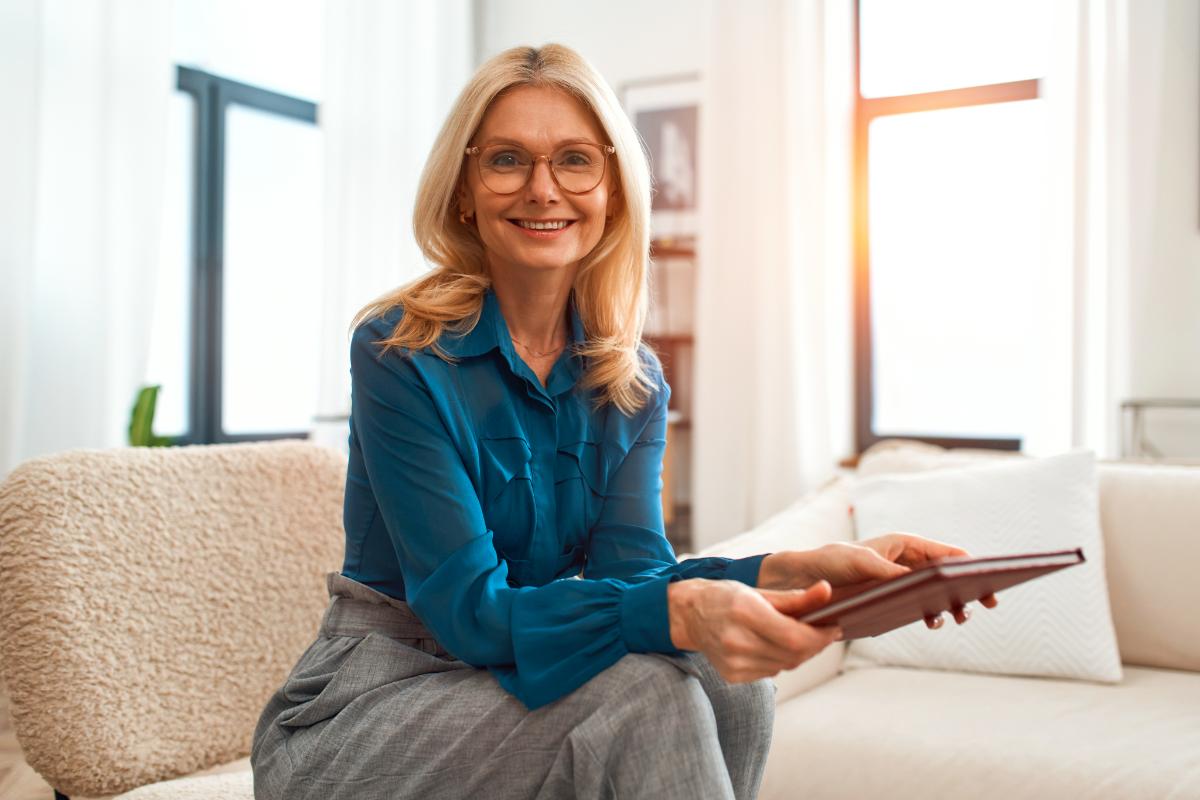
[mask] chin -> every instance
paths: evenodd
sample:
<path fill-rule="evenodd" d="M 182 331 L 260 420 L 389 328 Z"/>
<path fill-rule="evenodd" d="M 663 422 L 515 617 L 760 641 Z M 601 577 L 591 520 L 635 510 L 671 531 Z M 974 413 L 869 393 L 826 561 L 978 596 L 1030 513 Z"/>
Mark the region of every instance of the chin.
<path fill-rule="evenodd" d="M 554 261 L 538 261 L 530 262 L 515 260 L 510 263 L 513 263 L 517 268 L 540 272 L 551 272 L 557 270 L 565 269 L 575 262 L 558 260 Z"/>
<path fill-rule="evenodd" d="M 565 268 L 577 262 L 583 256 L 578 256 L 573 252 L 553 253 L 549 252 L 532 254 L 495 251 L 500 260 L 517 268 L 522 269 L 540 271 L 551 271 Z"/>

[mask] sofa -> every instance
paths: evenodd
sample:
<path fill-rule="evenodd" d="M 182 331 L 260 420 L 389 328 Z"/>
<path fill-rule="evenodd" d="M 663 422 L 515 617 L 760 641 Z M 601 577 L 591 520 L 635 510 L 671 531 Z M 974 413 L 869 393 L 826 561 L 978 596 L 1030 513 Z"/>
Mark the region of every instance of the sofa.
<path fill-rule="evenodd" d="M 1200 465 L 1099 462 L 1096 469 L 1109 601 L 1123 668 L 1122 681 L 1114 685 L 1085 681 L 879 666 L 853 658 L 854 643 L 837 643 L 795 670 L 778 675 L 774 738 L 760 793 L 760 798 L 1121 798 L 1200 798 L 1200 501 Z M 856 538 L 850 491 L 853 481 L 868 476 L 935 469 L 965 468 L 986 459 L 1022 457 L 985 451 L 950 451 L 921 443 L 892 440 L 876 445 L 861 456 L 856 472 L 843 474 L 751 531 L 701 553 L 735 556 L 785 549 L 803 549 Z"/>
<path fill-rule="evenodd" d="M 302 441 L 167 448 L 71 451 L 23 463 L 0 486 L 0 664 L 20 742 L 28 763 L 64 796 L 132 800 L 250 800 L 253 790 L 247 755 L 256 715 L 315 633 L 326 602 L 323 574 L 341 565 L 344 455 Z M 1200 468 L 1105 463 L 1100 467 L 1101 507 L 1113 618 L 1126 670 L 1120 685 L 856 665 L 840 643 L 778 679 L 776 728 L 760 796 L 765 798 L 960 797 L 1200 798 L 1200 587 L 1192 575 L 1200 558 Z M 732 556 L 854 540 L 848 490 L 856 475 L 844 473 L 756 528 L 704 552 Z M 888 441 L 863 454 L 859 472 L 947 468 L 988 456 Z"/>

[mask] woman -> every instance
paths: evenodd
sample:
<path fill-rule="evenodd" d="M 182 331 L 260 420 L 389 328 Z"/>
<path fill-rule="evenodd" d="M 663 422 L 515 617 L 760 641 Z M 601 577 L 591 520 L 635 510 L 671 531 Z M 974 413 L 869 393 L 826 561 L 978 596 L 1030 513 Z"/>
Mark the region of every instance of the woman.
<path fill-rule="evenodd" d="M 640 343 L 647 306 L 649 175 L 640 142 L 609 87 L 587 63 L 566 47 L 510 49 L 484 64 L 459 97 L 436 142 L 421 180 L 413 229 L 434 270 L 364 309 L 352 324 L 352 414 L 345 505 L 346 554 L 343 570 L 328 577 L 331 600 L 319 634 L 262 713 L 252 746 L 257 798 L 485 797 L 753 797 L 772 736 L 773 675 L 815 655 L 841 633 L 798 623 L 792 616 L 823 604 L 837 585 L 903 573 L 909 564 L 962 550 L 897 534 L 870 542 L 738 559 L 704 558 L 678 563 L 663 533 L 659 491 L 669 389 L 655 355 Z"/>

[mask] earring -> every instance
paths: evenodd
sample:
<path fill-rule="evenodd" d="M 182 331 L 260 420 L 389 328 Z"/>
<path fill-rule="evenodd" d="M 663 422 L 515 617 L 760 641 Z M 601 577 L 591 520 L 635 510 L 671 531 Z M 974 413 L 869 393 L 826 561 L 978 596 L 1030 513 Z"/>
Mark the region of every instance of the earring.
<path fill-rule="evenodd" d="M 469 218 L 465 211 L 464 212 L 460 212 L 459 217 L 460 223 L 466 225 L 471 224 L 474 220 L 474 213 Z"/>

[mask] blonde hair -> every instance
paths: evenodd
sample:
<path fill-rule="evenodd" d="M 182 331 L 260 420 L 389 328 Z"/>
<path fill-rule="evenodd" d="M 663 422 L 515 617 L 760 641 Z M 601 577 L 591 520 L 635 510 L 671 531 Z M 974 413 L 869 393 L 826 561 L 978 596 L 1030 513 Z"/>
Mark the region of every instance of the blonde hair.
<path fill-rule="evenodd" d="M 448 363 L 456 360 L 436 344 L 445 327 L 462 334 L 478 324 L 485 291 L 492 285 L 483 245 L 475 228 L 459 222 L 455 190 L 462 179 L 464 152 L 491 103 L 502 93 L 515 86 L 558 87 L 580 100 L 594 113 L 617 153 L 608 163 L 620 185 L 615 213 L 594 249 L 581 261 L 573 286 L 575 304 L 585 331 L 584 341 L 576 344 L 574 352 L 588 360 L 580 385 L 586 390 L 600 388 L 596 408 L 611 402 L 629 416 L 641 408 L 657 387 L 639 353 L 649 302 L 649 226 L 651 177 L 641 141 L 609 85 L 586 60 L 568 47 L 551 43 L 541 48 L 517 47 L 504 51 L 483 64 L 460 93 L 435 142 L 421 176 L 413 218 L 414 236 L 433 270 L 379 298 L 357 312 L 350 330 L 401 305 L 405 311 L 389 338 L 379 340 L 384 352 L 393 347 L 415 349 L 429 347 Z"/>

